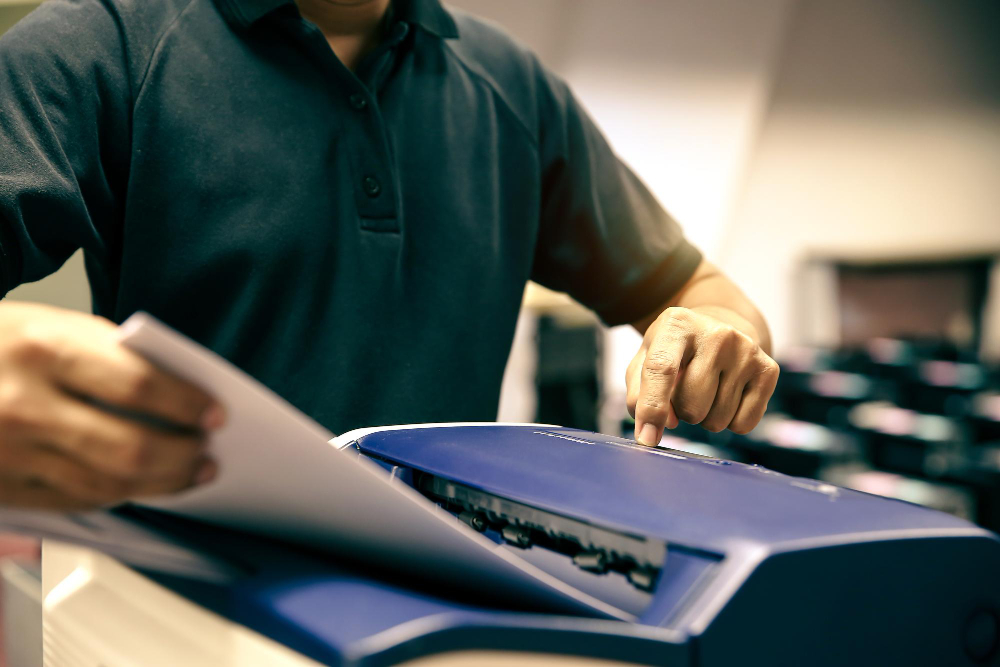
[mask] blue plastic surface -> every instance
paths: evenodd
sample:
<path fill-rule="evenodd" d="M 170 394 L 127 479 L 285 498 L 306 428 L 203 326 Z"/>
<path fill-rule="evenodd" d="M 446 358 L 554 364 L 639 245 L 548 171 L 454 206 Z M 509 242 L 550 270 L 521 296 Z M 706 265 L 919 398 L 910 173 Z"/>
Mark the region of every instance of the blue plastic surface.
<path fill-rule="evenodd" d="M 736 543 L 750 541 L 773 546 L 814 538 L 830 539 L 886 531 L 969 528 L 968 522 L 923 507 L 776 473 L 760 467 L 737 463 L 718 465 L 718 461 L 658 448 L 649 448 L 621 438 L 563 428 L 523 426 L 463 426 L 374 432 L 357 440 L 363 452 L 546 510 L 631 533 L 664 539 L 693 548 L 724 554 Z"/>

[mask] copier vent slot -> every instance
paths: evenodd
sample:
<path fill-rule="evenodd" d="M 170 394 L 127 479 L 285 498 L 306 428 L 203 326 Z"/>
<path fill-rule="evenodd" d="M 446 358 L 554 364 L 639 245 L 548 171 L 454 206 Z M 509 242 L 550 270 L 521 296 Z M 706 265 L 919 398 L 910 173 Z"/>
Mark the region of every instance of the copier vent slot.
<path fill-rule="evenodd" d="M 665 543 L 607 529 L 496 496 L 470 487 L 428 474 L 418 474 L 415 486 L 425 495 L 439 503 L 477 531 L 499 535 L 507 544 L 522 548 L 537 546 L 564 554 L 580 569 L 597 575 L 612 571 L 621 572 L 636 589 L 652 592 L 666 558 L 667 547 Z"/>

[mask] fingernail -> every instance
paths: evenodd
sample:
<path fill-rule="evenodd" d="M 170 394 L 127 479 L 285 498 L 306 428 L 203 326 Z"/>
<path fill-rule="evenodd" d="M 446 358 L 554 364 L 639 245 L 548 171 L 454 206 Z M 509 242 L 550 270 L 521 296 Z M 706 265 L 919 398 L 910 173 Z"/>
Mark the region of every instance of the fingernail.
<path fill-rule="evenodd" d="M 640 427 L 638 439 L 640 443 L 649 446 L 655 446 L 658 444 L 657 431 L 656 427 L 650 423 L 645 423 Z"/>
<path fill-rule="evenodd" d="M 195 476 L 194 483 L 197 485 L 203 485 L 213 480 L 217 476 L 218 470 L 218 465 L 213 461 L 209 460 L 204 462 L 198 470 Z"/>
<path fill-rule="evenodd" d="M 201 417 L 201 425 L 204 430 L 214 430 L 220 428 L 225 422 L 225 413 L 221 406 L 217 404 L 213 404 L 204 411 Z"/>

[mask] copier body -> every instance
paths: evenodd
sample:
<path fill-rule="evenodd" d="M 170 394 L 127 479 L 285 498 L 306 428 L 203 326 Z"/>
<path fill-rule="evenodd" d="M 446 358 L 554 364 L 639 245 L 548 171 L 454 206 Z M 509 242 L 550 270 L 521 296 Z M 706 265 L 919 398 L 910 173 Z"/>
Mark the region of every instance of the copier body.
<path fill-rule="evenodd" d="M 496 548 L 513 550 L 533 564 L 631 615 L 633 622 L 546 615 L 530 609 L 503 608 L 476 597 L 477 582 L 466 582 L 452 590 L 435 590 L 419 582 L 336 566 L 326 558 L 235 534 L 227 541 L 210 529 L 217 554 L 250 564 L 245 577 L 221 588 L 154 573 L 148 576 L 201 603 L 326 664 L 388 664 L 433 653 L 474 648 L 539 651 L 664 665 L 950 665 L 999 664 L 997 626 L 1000 615 L 1000 540 L 963 520 L 914 505 L 780 474 L 760 467 L 702 457 L 599 434 L 542 425 L 429 425 L 358 430 L 335 439 L 345 455 L 371 457 L 401 484 L 410 484 L 498 543 Z M 185 529 L 186 538 L 199 541 L 197 529 Z"/>

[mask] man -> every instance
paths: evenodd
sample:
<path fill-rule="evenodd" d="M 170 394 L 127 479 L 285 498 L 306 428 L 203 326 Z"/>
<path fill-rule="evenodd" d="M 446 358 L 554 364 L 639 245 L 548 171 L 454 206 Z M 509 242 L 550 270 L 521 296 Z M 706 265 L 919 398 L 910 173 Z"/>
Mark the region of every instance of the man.
<path fill-rule="evenodd" d="M 639 441 L 652 446 L 679 420 L 745 433 L 759 421 L 777 380 L 765 322 L 747 298 L 692 247 L 642 184 L 617 158 L 565 85 L 501 32 L 473 18 L 448 12 L 435 0 L 49 0 L 0 40 L 0 243 L 3 291 L 53 272 L 75 249 L 84 248 L 97 318 L 34 305 L 0 303 L 0 504 L 67 509 L 178 490 L 212 479 L 217 468 L 205 455 L 206 434 L 224 422 L 224 405 L 116 345 L 113 323 L 144 309 L 232 360 L 333 431 L 389 423 L 493 419 L 524 284 L 529 278 L 572 295 L 611 324 L 632 323 L 645 337 L 628 371 L 628 402 Z"/>

